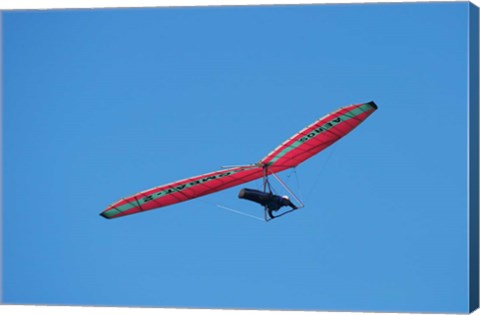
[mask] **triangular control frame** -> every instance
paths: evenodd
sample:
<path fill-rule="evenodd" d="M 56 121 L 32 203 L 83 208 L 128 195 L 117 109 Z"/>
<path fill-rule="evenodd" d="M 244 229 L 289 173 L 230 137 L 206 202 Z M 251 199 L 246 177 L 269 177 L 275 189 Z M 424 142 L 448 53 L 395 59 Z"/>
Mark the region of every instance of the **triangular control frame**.
<path fill-rule="evenodd" d="M 271 185 L 268 179 L 268 175 L 272 175 L 282 186 L 293 198 L 296 202 L 297 208 L 288 210 L 281 213 L 271 218 L 268 213 L 268 208 L 264 205 L 264 218 L 266 222 L 282 216 L 305 207 L 304 203 L 300 199 L 280 177 L 274 173 L 268 173 L 268 167 L 265 166 L 263 169 L 263 192 L 268 193 L 272 193 Z"/>

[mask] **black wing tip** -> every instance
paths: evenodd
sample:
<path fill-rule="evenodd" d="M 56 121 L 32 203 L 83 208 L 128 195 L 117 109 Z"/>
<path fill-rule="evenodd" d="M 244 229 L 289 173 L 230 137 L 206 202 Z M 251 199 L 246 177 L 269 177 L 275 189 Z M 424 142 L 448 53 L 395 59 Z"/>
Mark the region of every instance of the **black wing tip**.
<path fill-rule="evenodd" d="M 378 109 L 378 107 L 374 101 L 371 101 L 367 103 L 371 106 L 376 110 Z"/>
<path fill-rule="evenodd" d="M 99 214 L 101 216 L 107 219 L 112 219 L 110 217 L 106 216 L 107 215 L 103 212 Z"/>

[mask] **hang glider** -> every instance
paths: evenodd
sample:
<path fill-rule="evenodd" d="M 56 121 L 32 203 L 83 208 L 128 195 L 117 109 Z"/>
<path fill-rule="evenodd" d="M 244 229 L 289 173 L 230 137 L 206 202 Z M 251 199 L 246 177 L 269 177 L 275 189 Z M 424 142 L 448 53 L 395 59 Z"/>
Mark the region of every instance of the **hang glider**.
<path fill-rule="evenodd" d="M 376 103 L 370 102 L 343 107 L 319 119 L 284 142 L 257 163 L 243 166 L 236 166 L 205 174 L 192 177 L 149 189 L 122 199 L 112 204 L 102 212 L 101 216 L 110 219 L 167 206 L 213 193 L 261 178 L 264 178 L 264 193 L 272 193 L 266 191 L 268 180 L 268 176 L 296 166 L 333 144 L 356 127 L 374 112 L 377 108 Z M 266 203 L 262 204 L 260 191 L 255 192 L 249 191 L 249 194 L 243 194 L 250 200 L 264 205 L 266 210 L 273 210 Z"/>

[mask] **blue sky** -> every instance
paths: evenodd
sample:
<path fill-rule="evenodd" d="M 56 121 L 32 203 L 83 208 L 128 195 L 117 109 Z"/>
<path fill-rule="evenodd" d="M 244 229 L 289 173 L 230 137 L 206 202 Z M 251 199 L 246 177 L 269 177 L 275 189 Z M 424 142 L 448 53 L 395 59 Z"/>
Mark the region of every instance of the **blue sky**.
<path fill-rule="evenodd" d="M 444 3 L 438 4 L 342 5 L 213 8 L 23 11 L 3 13 L 3 303 L 24 304 L 150 306 L 434 312 L 466 312 L 468 308 L 467 231 L 467 3 Z M 222 165 L 254 163 L 300 129 L 340 106 L 374 100 L 380 108 L 366 122 L 332 147 L 298 167 L 296 175 L 282 174 L 307 205 L 299 212 L 265 223 L 218 208 L 218 204 L 261 216 L 261 208 L 236 198 L 240 187 L 259 187 L 256 182 L 186 203 L 108 221 L 97 215 L 111 202 L 144 189 L 194 175 L 216 170 Z"/>

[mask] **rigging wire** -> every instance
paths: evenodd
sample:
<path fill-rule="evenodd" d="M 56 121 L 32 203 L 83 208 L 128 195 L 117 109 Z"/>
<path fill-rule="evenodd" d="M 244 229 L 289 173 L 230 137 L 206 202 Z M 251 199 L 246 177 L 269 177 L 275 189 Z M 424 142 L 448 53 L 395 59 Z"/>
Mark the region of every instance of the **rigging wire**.
<path fill-rule="evenodd" d="M 205 205 L 209 208 L 210 208 L 213 206 L 215 206 L 222 209 L 227 210 L 233 213 L 235 213 L 258 220 L 262 221 L 266 221 L 264 219 L 238 210 L 224 206 L 219 204 L 214 201 L 211 201 L 203 199 L 195 199 L 196 202 L 201 203 Z"/>
<path fill-rule="evenodd" d="M 215 206 L 222 209 L 230 211 L 230 212 L 249 217 L 256 220 L 261 220 L 259 221 L 266 222 L 263 218 L 238 210 L 228 207 L 219 204 L 213 200 L 209 200 L 209 198 L 199 198 L 194 200 L 197 202 L 203 204 L 210 208 L 213 206 Z M 253 181 L 258 183 L 258 180 Z M 270 183 L 266 184 L 270 186 Z"/>
<path fill-rule="evenodd" d="M 305 202 L 309 202 L 307 201 L 310 200 L 311 195 L 316 187 L 320 181 L 323 170 L 327 165 L 334 153 L 336 148 L 336 146 L 333 146 L 330 151 L 330 152 L 327 157 L 320 166 L 319 169 L 319 171 L 316 179 L 315 180 L 314 184 L 313 184 L 305 197 Z"/>
<path fill-rule="evenodd" d="M 303 192 L 301 188 L 299 177 L 297 171 L 297 167 L 294 167 L 293 170 L 293 172 L 295 179 L 298 192 L 298 194 L 301 200 L 305 200 L 303 194 Z"/>
<path fill-rule="evenodd" d="M 242 215 L 259 220 L 263 222 L 264 221 L 266 221 L 263 218 L 259 217 L 249 214 L 245 213 L 241 211 L 237 210 L 227 207 L 217 204 L 216 206 L 223 209 Z"/>

